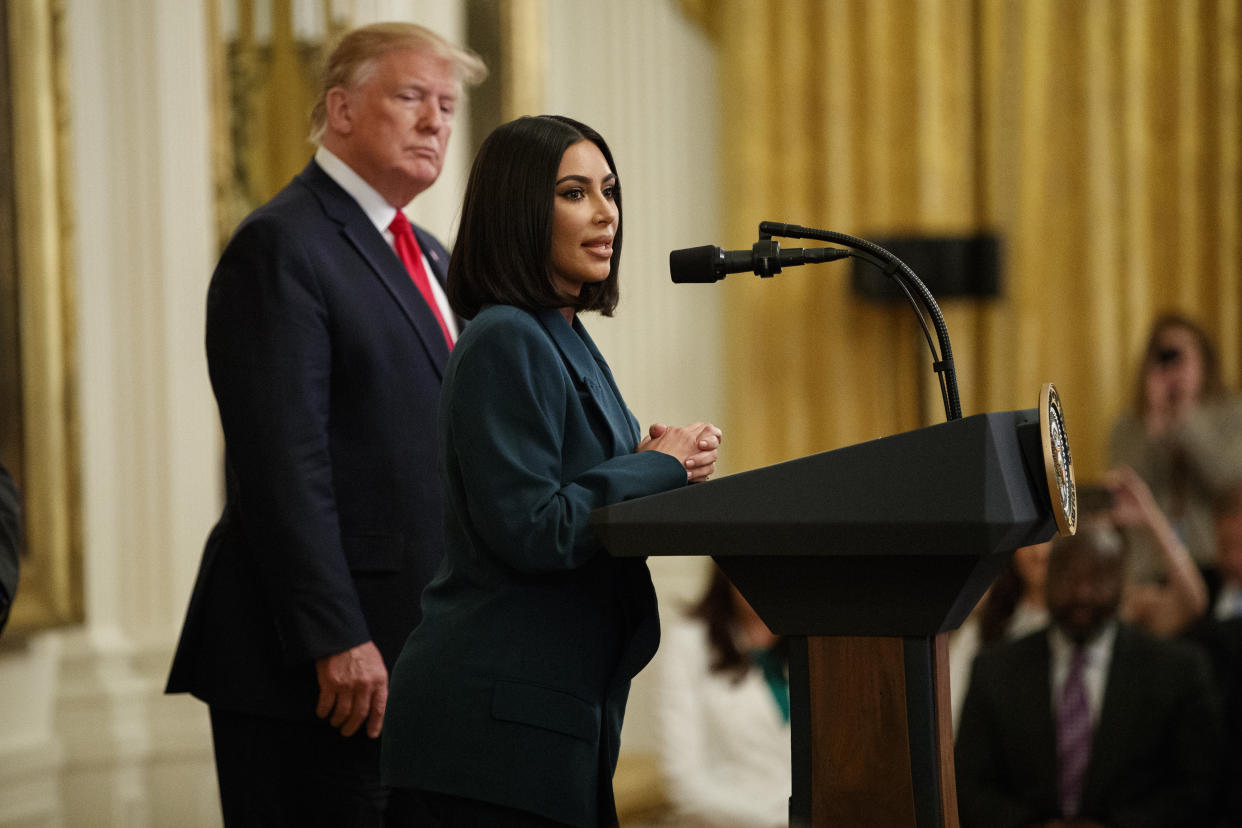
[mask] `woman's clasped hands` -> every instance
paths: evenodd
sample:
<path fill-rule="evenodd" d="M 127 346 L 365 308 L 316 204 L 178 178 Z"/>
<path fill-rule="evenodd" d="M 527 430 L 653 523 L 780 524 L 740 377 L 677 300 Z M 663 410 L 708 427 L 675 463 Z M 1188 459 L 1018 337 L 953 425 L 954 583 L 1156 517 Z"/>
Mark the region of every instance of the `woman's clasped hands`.
<path fill-rule="evenodd" d="M 711 423 L 697 422 L 675 428 L 658 422 L 652 425 L 647 436 L 638 444 L 637 451 L 653 450 L 668 454 L 680 461 L 687 472 L 688 483 L 705 482 L 715 470 L 719 446 L 722 441 L 722 431 Z"/>

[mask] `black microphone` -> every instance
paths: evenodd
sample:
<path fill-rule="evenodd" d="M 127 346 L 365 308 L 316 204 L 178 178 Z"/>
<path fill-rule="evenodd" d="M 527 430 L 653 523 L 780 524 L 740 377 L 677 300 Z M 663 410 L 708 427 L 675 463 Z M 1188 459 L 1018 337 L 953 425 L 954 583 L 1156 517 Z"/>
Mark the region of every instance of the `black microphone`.
<path fill-rule="evenodd" d="M 851 251 L 839 248 L 796 248 L 781 250 L 776 240 L 760 240 L 749 250 L 726 251 L 711 245 L 671 251 L 669 259 L 671 276 L 674 283 L 709 283 L 717 281 L 730 273 L 751 272 L 763 277 L 770 277 L 786 267 L 831 261 L 851 256 Z"/>

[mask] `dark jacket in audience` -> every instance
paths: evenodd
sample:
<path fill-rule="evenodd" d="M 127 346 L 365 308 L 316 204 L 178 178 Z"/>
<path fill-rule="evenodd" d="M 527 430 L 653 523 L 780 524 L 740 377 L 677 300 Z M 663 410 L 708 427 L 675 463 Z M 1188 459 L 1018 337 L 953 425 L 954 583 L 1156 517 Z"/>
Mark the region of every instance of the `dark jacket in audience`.
<path fill-rule="evenodd" d="M 1213 671 L 1213 676 L 1223 704 L 1225 719 L 1225 764 L 1221 780 L 1219 809 L 1223 816 L 1220 825 L 1242 828 L 1242 617 L 1219 620 L 1209 615 L 1203 619 L 1188 632 L 1187 637 L 1202 647 L 1208 654 Z"/>
<path fill-rule="evenodd" d="M 1171 828 L 1211 824 L 1213 792 L 1217 783 L 1221 753 L 1221 717 L 1205 660 L 1198 650 L 1183 642 L 1158 640 L 1120 623 L 1108 669 L 1100 717 L 1092 741 L 1078 817 L 1114 828 Z M 1051 654 L 1047 632 L 1039 632 L 979 655 L 962 713 L 956 749 L 958 797 L 962 828 L 1024 828 L 1060 818 L 1056 734 L 1051 685 Z"/>

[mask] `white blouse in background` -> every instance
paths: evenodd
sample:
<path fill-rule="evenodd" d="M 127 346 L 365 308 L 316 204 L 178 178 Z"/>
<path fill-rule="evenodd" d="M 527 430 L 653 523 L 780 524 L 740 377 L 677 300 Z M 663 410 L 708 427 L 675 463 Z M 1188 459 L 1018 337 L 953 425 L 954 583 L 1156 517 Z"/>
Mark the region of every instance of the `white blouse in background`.
<path fill-rule="evenodd" d="M 662 766 L 671 803 L 677 813 L 678 825 L 720 828 L 772 828 L 788 825 L 788 800 L 791 789 L 790 729 L 759 666 L 755 666 L 737 683 L 731 673 L 713 673 L 708 669 L 711 656 L 704 622 L 679 616 L 665 619 L 660 648 L 654 664 L 658 677 L 657 713 L 659 717 Z"/>

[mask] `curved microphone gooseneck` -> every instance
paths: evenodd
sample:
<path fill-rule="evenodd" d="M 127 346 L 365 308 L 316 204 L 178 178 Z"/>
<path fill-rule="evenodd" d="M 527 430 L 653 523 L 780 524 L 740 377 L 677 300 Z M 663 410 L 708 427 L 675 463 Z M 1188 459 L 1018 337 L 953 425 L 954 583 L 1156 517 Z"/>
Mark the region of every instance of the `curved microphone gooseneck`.
<path fill-rule="evenodd" d="M 775 222 L 764 221 L 759 224 L 760 240 L 766 240 L 774 236 L 797 239 L 802 238 L 843 245 L 849 248 L 849 256 L 869 262 L 894 280 L 906 296 L 918 317 L 933 358 L 933 369 L 938 377 L 947 420 L 961 419 L 962 415 L 955 369 L 947 327 L 937 302 L 921 279 L 900 259 L 882 247 L 869 241 L 842 233 Z M 939 353 L 929 333 L 920 302 L 932 319 L 939 346 Z M 911 287 L 918 295 L 918 301 L 911 292 Z"/>

